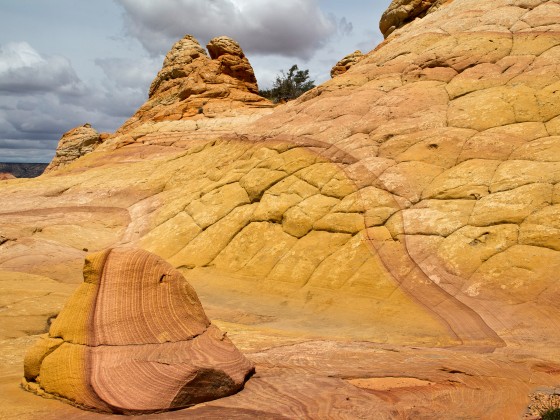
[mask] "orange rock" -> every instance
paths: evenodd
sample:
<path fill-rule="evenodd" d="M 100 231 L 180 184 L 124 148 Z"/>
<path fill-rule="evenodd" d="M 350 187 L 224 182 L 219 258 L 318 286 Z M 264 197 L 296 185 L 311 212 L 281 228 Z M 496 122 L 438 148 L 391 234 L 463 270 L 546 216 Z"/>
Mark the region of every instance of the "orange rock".
<path fill-rule="evenodd" d="M 442 5 L 454 0 L 393 0 L 388 9 L 382 15 L 379 26 L 382 33 L 386 39 L 394 30 L 403 26 L 412 21 L 416 18 L 420 18 L 434 11 Z"/>
<path fill-rule="evenodd" d="M 195 292 L 179 272 L 163 260 L 143 250 L 127 249 L 110 249 L 87 257 L 84 267 L 84 281 L 51 326 L 49 334 L 38 341 L 26 355 L 24 387 L 31 391 L 60 398 L 83 408 L 116 413 L 128 413 L 153 412 L 180 408 L 233 394 L 242 388 L 245 381 L 253 371 L 253 366 L 235 347 L 227 337 L 211 324 L 204 312 Z"/>
<path fill-rule="evenodd" d="M 233 416 L 232 407 L 247 409 L 254 417 L 367 417 L 379 412 L 382 417 L 438 418 L 447 413 L 466 418 L 520 418 L 534 387 L 558 385 L 559 312 L 560 228 L 559 82 L 560 6 L 553 0 L 456 0 L 400 28 L 350 69 L 293 101 L 275 108 L 249 91 L 246 83 L 220 71 L 224 64 L 203 54 L 174 70 L 175 54 L 168 61 L 170 71 L 135 117 L 95 150 L 52 176 L 2 183 L 1 235 L 11 239 L 0 245 L 0 285 L 5 306 L 1 314 L 7 358 L 29 331 L 38 332 L 63 298 L 50 292 L 79 279 L 85 247 L 95 252 L 108 247 L 134 245 L 158 255 L 183 272 L 204 299 L 212 319 L 225 324 L 239 348 L 251 348 L 260 373 L 240 395 L 192 409 L 199 414 Z M 342 380 L 385 378 L 420 378 L 432 385 L 399 388 L 394 380 L 385 391 Z M 318 341 L 284 348 L 279 342 L 309 340 L 310 335 Z M 21 413 L 35 413 L 36 405 L 49 403 L 35 398 Z M 198 51 L 190 39 L 178 51 Z M 47 341 L 35 353 L 45 352 L 57 344 Z M 21 406 L 12 401 L 1 415 Z"/>
<path fill-rule="evenodd" d="M 236 125 L 243 125 L 273 108 L 273 104 L 258 95 L 258 88 L 254 72 L 238 43 L 225 36 L 214 38 L 208 45 L 210 58 L 194 37 L 187 35 L 172 47 L 166 56 L 162 68 L 150 86 L 148 101 L 116 132 L 116 136 L 107 143 L 122 144 L 124 134 L 137 138 L 156 131 L 168 122 L 185 121 L 177 124 L 181 131 L 223 131 Z"/>
<path fill-rule="evenodd" d="M 81 157 L 91 152 L 101 144 L 103 140 L 100 134 L 87 123 L 82 126 L 77 127 L 65 133 L 60 140 L 57 148 L 55 156 L 43 173 L 47 173 L 61 168 Z"/>
<path fill-rule="evenodd" d="M 359 50 L 358 50 L 346 56 L 337 63 L 331 70 L 331 78 L 344 73 L 352 66 L 358 62 L 364 57 L 363 53 Z"/>
<path fill-rule="evenodd" d="M 237 42 L 225 36 L 221 36 L 211 40 L 207 46 L 210 56 L 214 60 L 218 60 L 221 64 L 221 72 L 241 81 L 246 83 L 247 89 L 253 93 L 258 93 L 258 87 L 256 78 L 252 67 Z"/>

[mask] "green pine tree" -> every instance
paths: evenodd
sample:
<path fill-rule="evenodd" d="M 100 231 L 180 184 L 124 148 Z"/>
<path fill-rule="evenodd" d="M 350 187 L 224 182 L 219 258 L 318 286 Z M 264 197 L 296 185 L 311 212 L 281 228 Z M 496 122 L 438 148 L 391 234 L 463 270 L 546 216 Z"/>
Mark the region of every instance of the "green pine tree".
<path fill-rule="evenodd" d="M 282 101 L 286 101 L 297 98 L 305 92 L 315 87 L 314 81 L 309 79 L 309 70 L 299 70 L 298 66 L 294 64 L 286 74 L 282 69 L 281 73 L 277 76 L 272 88 L 268 90 L 260 90 L 258 94 L 276 103 Z"/>

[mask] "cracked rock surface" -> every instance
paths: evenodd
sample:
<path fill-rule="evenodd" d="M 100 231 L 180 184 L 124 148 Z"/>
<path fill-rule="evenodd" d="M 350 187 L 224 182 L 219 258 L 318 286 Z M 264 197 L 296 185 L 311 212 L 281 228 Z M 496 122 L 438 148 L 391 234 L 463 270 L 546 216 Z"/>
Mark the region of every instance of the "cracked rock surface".
<path fill-rule="evenodd" d="M 191 415 L 216 415 L 354 418 L 377 412 L 382 417 L 437 418 L 443 410 L 464 418 L 515 418 L 522 415 L 536 386 L 555 387 L 560 381 L 559 335 L 560 203 L 560 3 L 555 0 L 454 0 L 403 26 L 346 71 L 294 101 L 274 108 L 257 98 L 242 81 L 214 72 L 221 64 L 202 54 L 189 38 L 182 49 L 199 57 L 170 59 L 166 68 L 171 72 L 136 115 L 93 152 L 56 171 L 33 180 L 0 181 L 3 198 L 0 235 L 13 239 L 0 245 L 0 271 L 24 273 L 64 285 L 79 284 L 84 254 L 113 246 L 134 245 L 162 257 L 187 277 L 216 323 L 227 328 L 233 341 L 256 361 L 258 373 L 241 393 L 190 411 Z M 22 328 L 7 331 L 7 339 L 31 343 Z M 33 412 L 33 401 L 19 408 L 23 414 Z M 183 72 L 172 78 L 175 59 Z M 51 303 L 40 297 L 31 307 Z M 398 378 L 383 382 L 373 378 Z M 225 85 L 208 82 L 221 79 Z"/>

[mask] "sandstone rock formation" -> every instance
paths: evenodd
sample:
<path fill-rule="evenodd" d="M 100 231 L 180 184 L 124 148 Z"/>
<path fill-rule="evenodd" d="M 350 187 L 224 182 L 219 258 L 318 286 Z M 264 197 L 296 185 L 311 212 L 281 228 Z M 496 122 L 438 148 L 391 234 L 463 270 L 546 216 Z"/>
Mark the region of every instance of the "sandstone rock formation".
<path fill-rule="evenodd" d="M 260 372 L 241 394 L 188 411 L 189 416 L 317 417 L 365 417 L 375 410 L 381 417 L 438 418 L 443 410 L 465 418 L 518 418 L 536 387 L 556 386 L 560 381 L 559 246 L 558 242 L 560 103 L 559 92 L 560 4 L 551 0 L 456 0 L 397 30 L 351 69 L 288 104 L 271 109 L 254 102 L 232 100 L 239 93 L 255 98 L 239 80 L 218 72 L 219 62 L 203 55 L 180 67 L 193 76 L 165 79 L 138 114 L 96 150 L 63 169 L 36 179 L 2 183 L 1 236 L 14 239 L 0 245 L 0 280 L 12 278 L 14 271 L 45 287 L 33 298 L 4 286 L 2 297 L 9 307 L 0 315 L 37 322 L 59 299 L 47 294 L 55 283 L 77 283 L 85 250 L 96 251 L 112 246 L 133 245 L 155 253 L 181 271 L 197 291 L 213 320 L 226 326 L 234 342 L 250 353 Z M 208 85 L 182 102 L 176 97 L 183 87 L 203 79 L 202 62 L 226 85 Z M 8 354 L 19 354 L 15 344 L 32 342 L 21 325 L 6 331 Z M 208 98 L 202 112 L 184 113 L 214 86 L 227 86 L 233 94 Z M 38 404 L 30 400 L 24 405 L 8 404 L 24 414 L 34 412 Z M 9 378 L 19 377 L 15 355 Z M 217 110 L 210 119 L 208 105 Z"/>
<path fill-rule="evenodd" d="M 332 68 L 330 73 L 332 77 L 345 73 L 348 69 L 361 60 L 364 56 L 360 50 L 356 50 L 356 51 L 346 56 L 342 59 Z"/>
<path fill-rule="evenodd" d="M 245 83 L 247 90 L 258 95 L 258 87 L 256 78 L 252 67 L 247 59 L 238 43 L 226 36 L 220 36 L 212 39 L 207 46 L 210 57 L 214 60 L 218 60 L 221 72 Z"/>
<path fill-rule="evenodd" d="M 187 35 L 175 44 L 166 56 L 162 68 L 150 86 L 148 101 L 116 132 L 124 138 L 112 140 L 111 144 L 135 141 L 146 135 L 162 131 L 172 131 L 191 132 L 193 138 L 199 137 L 202 132 L 211 131 L 215 134 L 230 132 L 236 125 L 247 124 L 273 109 L 273 104 L 258 95 L 258 85 L 252 68 L 239 45 L 233 39 L 223 36 L 212 39 L 207 46 L 210 53 L 210 58 L 194 37 Z"/>
<path fill-rule="evenodd" d="M 434 11 L 442 5 L 454 0 L 392 0 L 392 1 L 387 10 L 383 13 L 379 24 L 380 30 L 386 39 L 394 30 L 395 30 L 403 26 L 417 18 L 421 18 Z"/>
<path fill-rule="evenodd" d="M 211 324 L 204 312 L 195 292 L 180 273 L 163 260 L 143 250 L 125 249 L 109 249 L 87 257 L 84 267 L 84 281 L 51 326 L 48 335 L 40 339 L 26 354 L 24 388 L 42 395 L 50 395 L 85 408 L 116 413 L 154 412 L 180 408 L 226 396 L 239 391 L 254 368 L 219 329 Z"/>
<path fill-rule="evenodd" d="M 52 161 L 47 167 L 44 172 L 45 173 L 59 169 L 69 164 L 79 158 L 91 152 L 97 148 L 108 135 L 106 133 L 100 134 L 87 123 L 82 126 L 77 127 L 65 133 L 61 138 L 57 147 L 56 154 Z"/>

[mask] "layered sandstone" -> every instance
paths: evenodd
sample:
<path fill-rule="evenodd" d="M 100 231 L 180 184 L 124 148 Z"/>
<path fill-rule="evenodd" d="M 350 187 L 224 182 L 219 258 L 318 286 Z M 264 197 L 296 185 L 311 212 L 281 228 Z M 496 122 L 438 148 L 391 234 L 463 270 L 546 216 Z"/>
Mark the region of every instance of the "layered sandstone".
<path fill-rule="evenodd" d="M 79 158 L 93 151 L 108 137 L 107 133 L 99 133 L 87 123 L 66 132 L 60 139 L 57 147 L 55 156 L 44 172 L 45 173 L 57 170 L 69 164 Z"/>
<path fill-rule="evenodd" d="M 360 50 L 356 50 L 356 51 L 346 56 L 342 59 L 332 68 L 330 73 L 332 78 L 339 75 L 344 74 L 351 67 L 362 59 L 364 55 Z"/>
<path fill-rule="evenodd" d="M 248 124 L 274 108 L 272 103 L 258 95 L 258 87 L 253 69 L 238 43 L 226 36 L 217 37 L 211 40 L 207 46 L 210 56 L 194 37 L 187 35 L 176 43 L 165 57 L 162 68 L 150 86 L 148 101 L 118 130 L 110 146 L 129 143 L 150 134 L 167 131 L 190 132 L 192 138 L 199 138 L 201 133 L 212 132 L 216 135 L 234 130 L 236 126 Z"/>
<path fill-rule="evenodd" d="M 154 121 L 147 110 L 105 144 L 67 167 L 36 180 L 5 184 L 0 234 L 13 239 L 0 245 L 0 271 L 17 271 L 75 284 L 86 247 L 92 252 L 117 244 L 133 244 L 161 256 L 186 275 L 210 308 L 209 313 L 233 331 L 229 334 L 251 351 L 261 375 L 236 397 L 192 410 L 189 415 L 236 415 L 306 417 L 364 417 L 376 410 L 386 417 L 438 418 L 444 410 L 465 418 L 513 418 L 521 416 L 536 386 L 552 387 L 560 381 L 557 273 L 560 263 L 558 239 L 560 102 L 559 93 L 560 6 L 554 0 L 457 0 L 405 25 L 347 71 L 288 104 L 262 111 L 247 103 L 236 103 L 239 114 L 226 125 L 211 125 L 206 116 L 176 114 L 177 120 Z M 162 114 L 178 110 L 172 91 L 178 88 L 183 76 L 163 82 L 170 87 L 149 98 Z M 212 101 L 230 112 L 232 102 L 226 97 Z M 337 339 L 369 341 L 377 344 L 341 344 Z M 36 306 L 46 305 L 47 296 L 38 296 Z M 14 292 L 4 298 L 20 302 Z"/>
<path fill-rule="evenodd" d="M 133 413 L 163 411 L 180 408 L 226 396 L 238 391 L 255 368 L 219 329 L 211 324 L 204 312 L 195 292 L 180 273 L 163 260 L 142 250 L 126 249 L 110 249 L 87 257 L 84 267 L 84 281 L 50 327 L 49 334 L 41 338 L 26 354 L 24 388 L 39 394 L 59 398 L 84 408 L 115 413 Z"/>

